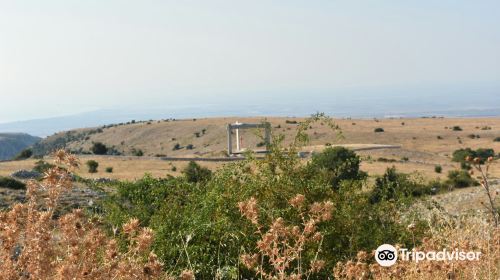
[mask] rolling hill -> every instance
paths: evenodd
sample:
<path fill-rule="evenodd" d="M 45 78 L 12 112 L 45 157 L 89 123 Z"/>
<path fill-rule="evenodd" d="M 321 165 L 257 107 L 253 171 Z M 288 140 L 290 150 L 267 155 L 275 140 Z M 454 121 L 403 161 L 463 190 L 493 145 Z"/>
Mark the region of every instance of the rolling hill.
<path fill-rule="evenodd" d="M 17 155 L 21 151 L 26 148 L 38 142 L 41 138 L 27 134 L 23 133 L 0 133 L 0 160 L 5 160 L 10 159 Z"/>

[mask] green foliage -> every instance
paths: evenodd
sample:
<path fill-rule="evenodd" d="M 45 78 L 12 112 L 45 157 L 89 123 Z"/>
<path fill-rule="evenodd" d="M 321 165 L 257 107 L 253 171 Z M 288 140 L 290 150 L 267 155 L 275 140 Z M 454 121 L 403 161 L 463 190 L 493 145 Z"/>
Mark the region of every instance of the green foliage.
<path fill-rule="evenodd" d="M 459 126 L 453 126 L 452 129 L 454 131 L 462 131 L 463 129 Z"/>
<path fill-rule="evenodd" d="M 384 200 L 372 204 L 370 200 L 371 193 L 363 190 L 366 182 L 359 173 L 359 159 L 352 151 L 332 148 L 316 158 L 314 164 L 304 165 L 297 155 L 298 147 L 308 142 L 308 135 L 304 132 L 311 122 L 320 120 L 337 130 L 335 124 L 322 115 L 316 115 L 309 120 L 297 125 L 298 131 L 290 146 L 283 147 L 283 135 L 274 136 L 264 159 L 257 160 L 250 152 L 245 160 L 226 164 L 213 174 L 192 161 L 184 171 L 184 177 L 157 179 L 148 175 L 135 182 L 119 182 L 104 206 L 108 226 L 118 228 L 131 217 L 137 217 L 143 226 L 150 226 L 156 233 L 154 250 L 165 264 L 167 271 L 178 272 L 187 267 L 193 267 L 198 279 L 237 279 L 250 279 L 256 277 L 241 266 L 239 256 L 243 253 L 255 250 L 255 230 L 238 211 L 237 204 L 252 197 L 257 199 L 261 215 L 260 220 L 268 223 L 278 216 L 293 224 L 301 223 L 296 211 L 287 201 L 297 194 L 303 194 L 308 204 L 330 200 L 334 205 L 333 219 L 320 225 L 318 230 L 325 234 L 319 258 L 326 261 L 325 272 L 316 279 L 328 279 L 336 262 L 354 257 L 359 250 L 371 251 L 383 243 L 400 244 L 413 247 L 412 233 L 407 230 L 407 223 L 397 218 L 410 204 Z M 313 261 L 315 251 L 306 245 L 302 254 L 303 262 Z M 426 228 L 416 218 L 412 220 L 417 226 L 413 233 L 418 241 Z M 332 188 L 332 178 L 339 178 L 336 188 Z M 409 178 L 404 183 L 412 184 Z"/>
<path fill-rule="evenodd" d="M 375 128 L 374 131 L 375 132 L 377 133 L 384 132 L 384 129 L 379 127 L 380 128 Z"/>
<path fill-rule="evenodd" d="M 0 176 L 0 187 L 12 189 L 26 189 L 26 184 L 22 182 L 9 177 L 6 177 Z"/>
<path fill-rule="evenodd" d="M 16 155 L 14 159 L 17 160 L 22 160 L 30 158 L 33 154 L 33 152 L 31 148 L 27 148 L 23 150 L 17 155 Z"/>
<path fill-rule="evenodd" d="M 453 170 L 448 172 L 448 179 L 446 182 L 447 185 L 457 188 L 462 188 L 477 185 L 477 181 L 473 179 L 469 173 L 470 172 L 468 172 L 464 170 Z"/>
<path fill-rule="evenodd" d="M 442 166 L 440 165 L 435 165 L 434 170 L 436 173 L 441 173 L 442 171 Z"/>
<path fill-rule="evenodd" d="M 93 153 L 97 155 L 103 155 L 107 153 L 108 149 L 103 143 L 99 142 L 95 142 L 91 148 L 92 153 Z"/>
<path fill-rule="evenodd" d="M 93 160 L 88 160 L 86 163 L 86 164 L 88 168 L 88 172 L 91 173 L 96 173 L 98 170 L 97 169 L 99 165 L 97 161 Z"/>
<path fill-rule="evenodd" d="M 353 151 L 338 145 L 337 147 L 327 147 L 323 152 L 314 155 L 311 162 L 312 172 L 318 172 L 321 170 L 325 170 L 331 178 L 330 181 L 332 186 L 337 187 L 342 180 L 355 180 L 364 178 L 367 175 L 359 170 L 361 160 Z"/>
<path fill-rule="evenodd" d="M 398 173 L 395 167 L 387 168 L 387 169 L 383 176 L 376 179 L 374 188 L 370 197 L 370 201 L 373 203 L 378 203 L 382 201 L 388 201 L 392 200 L 397 201 L 403 201 L 416 197 L 432 193 L 429 186 L 412 179 L 408 174 Z"/>
<path fill-rule="evenodd" d="M 188 182 L 195 183 L 199 182 L 203 182 L 209 180 L 212 174 L 212 173 L 208 168 L 202 167 L 194 161 L 190 161 L 187 166 L 186 166 L 182 172 L 185 176 Z"/>
<path fill-rule="evenodd" d="M 493 141 L 496 142 L 500 142 L 500 137 L 495 137 Z"/>
<path fill-rule="evenodd" d="M 257 147 L 263 147 L 267 144 L 263 141 L 261 141 L 257 143 L 256 146 Z"/>
<path fill-rule="evenodd" d="M 105 170 L 105 172 L 110 173 L 114 172 L 113 171 L 113 167 L 106 167 Z"/>
<path fill-rule="evenodd" d="M 452 155 L 452 161 L 461 163 L 461 168 L 464 169 L 470 169 L 470 166 L 468 162 L 467 164 L 466 158 L 469 157 L 473 159 L 475 158 L 479 158 L 481 164 L 484 164 L 485 160 L 489 157 L 494 157 L 495 153 L 493 149 L 488 149 L 480 148 L 476 150 L 473 150 L 470 148 L 461 149 L 463 148 L 456 150 L 455 150 Z"/>
<path fill-rule="evenodd" d="M 42 160 L 40 160 L 36 162 L 34 167 L 33 170 L 43 174 L 44 173 L 48 171 L 50 169 L 56 166 L 54 165 L 49 163 Z"/>
<path fill-rule="evenodd" d="M 143 156 L 144 154 L 142 150 L 141 149 L 137 149 L 133 148 L 131 151 L 132 155 L 137 156 Z"/>

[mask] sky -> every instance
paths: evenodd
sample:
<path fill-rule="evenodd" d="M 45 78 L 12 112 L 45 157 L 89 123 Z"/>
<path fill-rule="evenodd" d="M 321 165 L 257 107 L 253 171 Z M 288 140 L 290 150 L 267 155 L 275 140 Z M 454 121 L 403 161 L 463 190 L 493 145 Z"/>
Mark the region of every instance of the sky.
<path fill-rule="evenodd" d="M 457 95 L 461 98 L 470 93 L 462 89 L 480 92 L 487 88 L 486 98 L 500 94 L 500 1 L 421 0 L 417 1 L 392 1 L 278 0 L 228 1 L 152 0 L 130 1 L 99 0 L 77 1 L 70 0 L 18 1 L 0 0 L 0 123 L 73 114 L 100 109 L 155 108 L 204 104 L 230 104 L 234 102 L 275 102 L 323 100 L 363 100 L 389 92 L 398 98 L 418 99 L 419 94 L 451 97 Z"/>

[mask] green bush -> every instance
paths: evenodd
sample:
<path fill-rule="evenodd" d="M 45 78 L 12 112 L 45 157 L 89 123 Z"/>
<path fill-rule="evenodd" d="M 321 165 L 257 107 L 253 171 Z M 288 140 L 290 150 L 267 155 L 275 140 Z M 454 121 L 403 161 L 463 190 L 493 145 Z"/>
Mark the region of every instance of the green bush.
<path fill-rule="evenodd" d="M 267 144 L 263 141 L 259 142 L 256 144 L 256 147 L 263 147 Z"/>
<path fill-rule="evenodd" d="M 462 131 L 463 129 L 459 126 L 453 126 L 452 129 L 454 131 Z"/>
<path fill-rule="evenodd" d="M 495 153 L 493 149 L 487 148 L 489 149 L 480 148 L 476 150 L 473 150 L 470 148 L 461 149 L 463 148 L 456 150 L 455 150 L 452 155 L 452 161 L 461 163 L 461 168 L 464 169 L 470 169 L 470 165 L 466 160 L 467 157 L 475 158 L 479 158 L 481 164 L 484 164 L 485 160 L 489 157 L 494 157 Z"/>
<path fill-rule="evenodd" d="M 22 189 L 26 189 L 26 184 L 22 182 L 9 177 L 6 177 L 0 176 L 0 187 L 12 189 L 17 189 L 15 190 Z"/>
<path fill-rule="evenodd" d="M 301 223 L 296 210 L 286 202 L 297 194 L 304 194 L 307 205 L 328 200 L 334 204 L 333 220 L 320 224 L 318 230 L 325 233 L 319 258 L 325 261 L 325 271 L 314 279 L 327 279 L 336 263 L 354 257 L 359 250 L 371 251 L 384 243 L 402 244 L 402 246 L 414 246 L 413 237 L 418 240 L 422 237 L 425 227 L 417 217 L 411 219 L 417 226 L 411 233 L 407 228 L 408 223 L 399 219 L 401 211 L 407 212 L 409 201 L 381 200 L 377 203 L 370 203 L 371 193 L 364 190 L 365 181 L 359 173 L 359 159 L 352 151 L 336 150 L 317 157 L 314 164 L 304 165 L 298 156 L 296 146 L 282 147 L 282 136 L 274 136 L 269 153 L 261 160 L 250 157 L 242 161 L 228 163 L 209 176 L 202 176 L 204 169 L 192 161 L 184 171 L 185 177 L 158 179 L 147 176 L 135 182 L 120 182 L 104 205 L 105 219 L 110 230 L 120 226 L 131 217 L 138 217 L 142 226 L 150 226 L 155 232 L 154 250 L 164 263 L 167 270 L 178 273 L 182 269 L 192 266 L 198 279 L 237 279 L 250 279 L 256 276 L 241 266 L 239 255 L 255 250 L 255 229 L 239 214 L 237 203 L 254 197 L 258 202 L 261 215 L 260 220 L 267 221 L 280 217 L 291 223 Z M 302 261 L 309 264 L 315 257 L 315 250 L 306 244 L 302 253 Z M 336 172 L 337 177 L 346 179 L 340 180 L 336 188 L 332 188 L 332 175 Z M 306 143 L 307 137 L 299 132 L 296 137 L 296 143 Z M 413 183 L 408 176 L 406 184 Z M 349 160 L 348 165 L 340 159 Z M 338 161 L 341 167 L 334 165 Z"/>
<path fill-rule="evenodd" d="M 105 172 L 109 173 L 113 173 L 113 167 L 106 167 L 105 170 Z"/>
<path fill-rule="evenodd" d="M 374 131 L 375 132 L 377 133 L 384 132 L 384 129 L 379 127 L 380 128 L 375 128 Z"/>
<path fill-rule="evenodd" d="M 495 137 L 493 141 L 496 142 L 500 142 L 500 137 Z"/>
<path fill-rule="evenodd" d="M 137 156 L 143 156 L 144 154 L 142 150 L 141 149 L 137 149 L 133 148 L 131 151 L 132 155 Z"/>
<path fill-rule="evenodd" d="M 471 177 L 471 176 L 468 171 L 462 170 L 453 170 L 448 172 L 448 179 L 446 182 L 446 184 L 455 188 L 463 188 L 475 185 L 477 185 L 477 181 Z"/>
<path fill-rule="evenodd" d="M 97 155 L 103 155 L 107 153 L 108 149 L 103 143 L 99 142 L 95 142 L 91 148 L 92 153 L 93 153 Z"/>
<path fill-rule="evenodd" d="M 318 172 L 321 170 L 325 170 L 330 178 L 331 185 L 338 188 L 338 184 L 343 180 L 355 180 L 364 178 L 366 174 L 359 170 L 361 160 L 353 151 L 337 145 L 337 147 L 328 147 L 322 152 L 313 156 L 310 166 L 312 168 L 311 172 Z"/>
<path fill-rule="evenodd" d="M 44 173 L 48 171 L 50 169 L 56 166 L 54 165 L 49 163 L 42 160 L 40 160 L 36 162 L 34 167 L 33 170 L 43 174 Z"/>
<path fill-rule="evenodd" d="M 412 179 L 408 174 L 398 173 L 395 167 L 387 168 L 387 169 L 383 176 L 376 178 L 375 185 L 370 197 L 370 201 L 373 203 L 378 203 L 382 201 L 388 201 L 393 200 L 400 201 L 404 201 L 412 197 L 418 197 L 423 195 L 432 193 L 429 186 Z"/>
<path fill-rule="evenodd" d="M 436 173 L 441 173 L 442 171 L 442 166 L 440 165 L 435 165 L 434 170 Z"/>
<path fill-rule="evenodd" d="M 186 166 L 182 172 L 185 176 L 188 182 L 195 183 L 199 182 L 203 182 L 209 180 L 212 174 L 212 173 L 208 168 L 202 167 L 194 161 L 190 161 L 187 166 Z"/>
<path fill-rule="evenodd" d="M 20 153 L 14 157 L 14 160 L 22 160 L 30 158 L 33 154 L 33 152 L 31 148 L 27 148 L 23 150 Z"/>
<path fill-rule="evenodd" d="M 86 163 L 86 164 L 88 168 L 88 172 L 91 173 L 97 173 L 98 171 L 97 169 L 99 165 L 97 161 L 93 160 L 88 160 Z"/>

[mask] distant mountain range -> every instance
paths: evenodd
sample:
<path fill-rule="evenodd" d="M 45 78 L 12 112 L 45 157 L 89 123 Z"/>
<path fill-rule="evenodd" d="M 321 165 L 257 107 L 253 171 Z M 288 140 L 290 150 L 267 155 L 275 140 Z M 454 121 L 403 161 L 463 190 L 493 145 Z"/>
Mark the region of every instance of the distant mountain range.
<path fill-rule="evenodd" d="M 41 138 L 24 133 L 0 133 L 0 160 L 5 160 L 10 159 L 17 155 L 21 151 L 26 148 L 41 140 Z"/>

